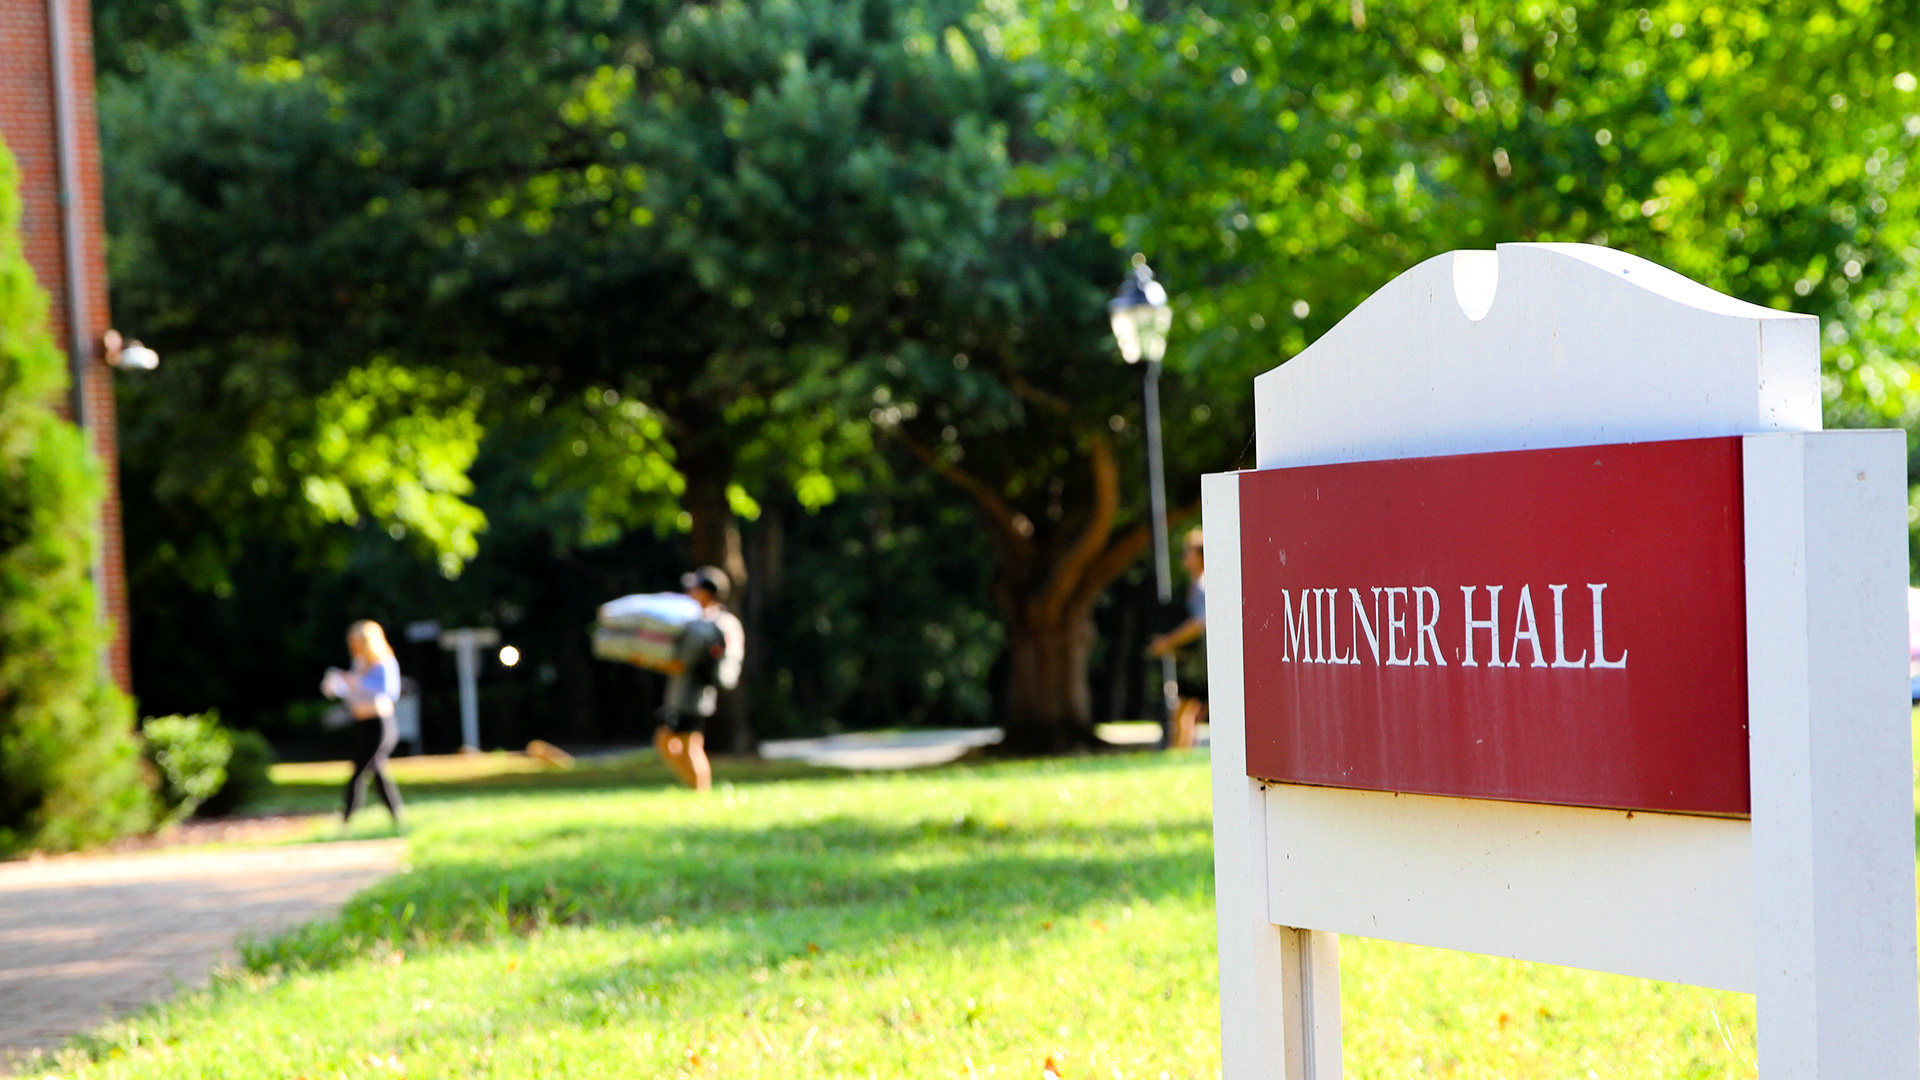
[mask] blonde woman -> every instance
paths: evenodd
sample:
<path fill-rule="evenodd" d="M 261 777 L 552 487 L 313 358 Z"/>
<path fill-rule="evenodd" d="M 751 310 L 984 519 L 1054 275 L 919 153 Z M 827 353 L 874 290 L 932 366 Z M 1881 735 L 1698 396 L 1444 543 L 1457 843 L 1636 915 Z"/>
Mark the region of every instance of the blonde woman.
<path fill-rule="evenodd" d="M 380 624 L 368 619 L 354 622 L 347 631 L 347 644 L 353 662 L 350 670 L 329 669 L 322 685 L 323 694 L 344 700 L 353 715 L 354 769 L 346 787 L 343 821 L 349 820 L 362 804 L 369 774 L 378 782 L 378 793 L 390 812 L 397 828 L 402 824 L 403 812 L 400 796 L 388 770 L 387 760 L 398 739 L 393 715 L 400 690 L 400 672 L 395 655 Z"/>

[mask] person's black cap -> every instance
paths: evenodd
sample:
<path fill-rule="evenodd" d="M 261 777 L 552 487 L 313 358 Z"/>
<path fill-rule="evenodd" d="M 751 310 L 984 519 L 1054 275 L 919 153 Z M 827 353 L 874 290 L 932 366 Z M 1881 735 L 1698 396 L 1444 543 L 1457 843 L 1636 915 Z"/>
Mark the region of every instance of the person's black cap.
<path fill-rule="evenodd" d="M 696 588 L 706 588 L 719 601 L 727 601 L 730 591 L 730 578 L 724 571 L 716 567 L 706 566 L 690 572 L 682 576 L 681 583 L 684 589 L 690 591 Z"/>

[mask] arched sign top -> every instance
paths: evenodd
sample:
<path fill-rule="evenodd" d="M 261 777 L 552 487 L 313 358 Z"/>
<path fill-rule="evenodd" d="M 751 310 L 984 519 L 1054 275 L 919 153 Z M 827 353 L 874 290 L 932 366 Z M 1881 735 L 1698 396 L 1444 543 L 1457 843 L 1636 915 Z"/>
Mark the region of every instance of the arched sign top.
<path fill-rule="evenodd" d="M 1267 468 L 1390 458 L 1820 429 L 1818 319 L 1749 304 L 1625 252 L 1584 244 L 1513 243 L 1488 251 L 1455 251 L 1428 259 L 1389 282 L 1300 355 L 1255 379 L 1257 466 Z"/>

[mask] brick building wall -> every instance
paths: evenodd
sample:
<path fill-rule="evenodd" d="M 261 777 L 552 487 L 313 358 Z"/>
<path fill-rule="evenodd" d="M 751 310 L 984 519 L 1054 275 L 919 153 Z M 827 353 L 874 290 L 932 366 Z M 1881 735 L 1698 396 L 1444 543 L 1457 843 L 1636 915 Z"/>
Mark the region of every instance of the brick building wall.
<path fill-rule="evenodd" d="M 55 86 L 47 0 L 0 0 L 0 136 L 13 155 L 20 172 L 23 246 L 39 282 L 51 297 L 52 332 L 64 349 L 70 347 L 67 275 L 78 269 L 82 323 L 87 341 L 97 343 L 110 324 L 107 300 L 100 162 L 95 101 L 89 0 L 63 0 L 69 50 L 66 70 L 71 81 L 78 188 L 75 206 L 82 232 L 80 267 L 68 267 L 62 237 Z M 130 689 L 127 600 L 122 543 L 112 370 L 90 349 L 82 384 L 92 441 L 105 469 L 107 488 L 99 529 L 101 579 L 97 584 L 103 609 L 115 628 L 109 658 L 109 671 L 122 688 Z"/>

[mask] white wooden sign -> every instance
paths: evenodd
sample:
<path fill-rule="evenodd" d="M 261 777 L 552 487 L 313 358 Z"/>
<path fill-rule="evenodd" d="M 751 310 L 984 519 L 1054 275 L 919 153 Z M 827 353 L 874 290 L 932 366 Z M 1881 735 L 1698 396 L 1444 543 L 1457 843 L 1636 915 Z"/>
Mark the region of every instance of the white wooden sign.
<path fill-rule="evenodd" d="M 1584 245 L 1516 244 L 1438 256 L 1394 279 L 1303 354 L 1255 380 L 1258 470 L 1204 478 L 1224 1075 L 1323 1080 L 1341 1075 L 1338 934 L 1352 934 L 1755 993 L 1763 1080 L 1920 1077 L 1906 614 L 1906 442 L 1901 431 L 1821 431 L 1817 319 L 1747 305 L 1631 255 Z"/>

